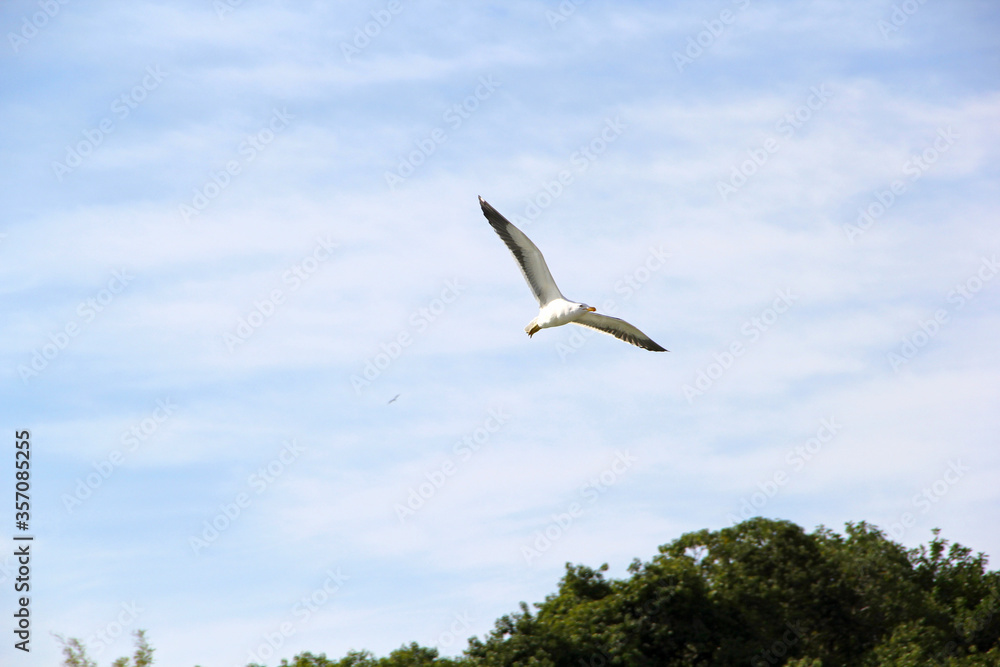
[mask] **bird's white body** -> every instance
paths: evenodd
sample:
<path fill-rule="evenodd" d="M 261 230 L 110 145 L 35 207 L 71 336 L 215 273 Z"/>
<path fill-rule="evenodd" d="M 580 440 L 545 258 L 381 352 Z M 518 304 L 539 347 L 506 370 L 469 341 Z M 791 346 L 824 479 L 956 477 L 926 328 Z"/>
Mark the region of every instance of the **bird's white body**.
<path fill-rule="evenodd" d="M 595 312 L 594 308 L 581 303 L 575 303 L 560 297 L 541 306 L 537 317 L 532 320 L 524 329 L 530 337 L 540 329 L 560 326 L 577 320 L 588 312 Z"/>

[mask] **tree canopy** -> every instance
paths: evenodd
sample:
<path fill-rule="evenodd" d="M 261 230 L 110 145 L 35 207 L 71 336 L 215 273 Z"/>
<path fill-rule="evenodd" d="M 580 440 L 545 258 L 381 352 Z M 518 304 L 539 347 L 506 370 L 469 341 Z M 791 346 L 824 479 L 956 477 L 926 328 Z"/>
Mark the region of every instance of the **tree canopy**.
<path fill-rule="evenodd" d="M 690 532 L 667 544 L 649 562 L 632 561 L 627 578 L 608 579 L 606 564 L 596 568 L 568 563 L 557 590 L 532 608 L 522 601 L 520 610 L 501 617 L 486 637 L 470 639 L 462 657 L 441 657 L 436 649 L 410 643 L 379 659 L 366 651 L 352 651 L 337 661 L 307 651 L 277 667 L 720 667 L 733 665 L 807 667 L 915 667 L 934 664 L 944 667 L 1000 667 L 1000 572 L 987 570 L 987 556 L 941 538 L 937 530 L 929 544 L 908 550 L 865 522 L 847 524 L 843 535 L 821 527 L 810 533 L 788 521 L 754 518 L 722 530 Z M 92 667 L 76 639 L 64 644 L 67 667 Z M 151 664 L 152 649 L 143 641 L 135 657 L 135 667 Z"/>
<path fill-rule="evenodd" d="M 894 666 L 936 664 L 958 667 L 1000 664 L 1000 573 L 986 571 L 987 557 L 957 544 L 951 546 L 936 533 L 930 544 L 909 551 L 866 523 L 848 524 L 843 536 L 821 527 L 809 535 L 794 523 L 756 518 L 723 530 L 688 533 L 661 548 L 650 562 L 633 561 L 626 580 L 605 579 L 606 565 L 598 569 L 569 564 L 557 592 L 531 610 L 522 602 L 521 611 L 501 618 L 487 638 L 470 640 L 466 655 L 469 665 L 562 667 L 586 665 L 658 666 L 791 665 L 806 667 L 850 665 Z"/>

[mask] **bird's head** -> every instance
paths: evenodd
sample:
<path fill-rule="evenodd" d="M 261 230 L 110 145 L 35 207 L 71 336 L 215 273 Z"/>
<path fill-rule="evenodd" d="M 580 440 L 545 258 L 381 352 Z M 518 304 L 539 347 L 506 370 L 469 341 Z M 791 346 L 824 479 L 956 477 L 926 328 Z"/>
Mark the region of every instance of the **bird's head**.
<path fill-rule="evenodd" d="M 582 313 L 587 312 L 595 312 L 597 308 L 586 305 L 582 303 L 576 304 L 576 309 Z"/>

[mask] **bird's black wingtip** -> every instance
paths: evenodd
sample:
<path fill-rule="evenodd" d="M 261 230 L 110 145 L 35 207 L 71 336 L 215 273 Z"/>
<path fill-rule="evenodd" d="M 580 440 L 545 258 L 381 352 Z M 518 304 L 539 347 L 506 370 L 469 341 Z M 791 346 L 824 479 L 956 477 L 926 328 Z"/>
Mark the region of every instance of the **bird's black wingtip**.
<path fill-rule="evenodd" d="M 496 217 L 502 218 L 503 216 L 490 204 L 486 200 L 479 196 L 479 201 L 482 211 L 487 218 L 491 220 Z"/>

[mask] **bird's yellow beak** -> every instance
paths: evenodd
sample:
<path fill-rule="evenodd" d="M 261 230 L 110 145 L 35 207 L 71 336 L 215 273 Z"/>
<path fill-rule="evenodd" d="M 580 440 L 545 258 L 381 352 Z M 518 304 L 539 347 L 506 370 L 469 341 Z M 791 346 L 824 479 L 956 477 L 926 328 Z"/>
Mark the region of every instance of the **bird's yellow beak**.
<path fill-rule="evenodd" d="M 588 306 L 587 311 L 591 312 L 595 312 L 596 310 L 596 308 L 594 307 L 589 307 Z"/>

